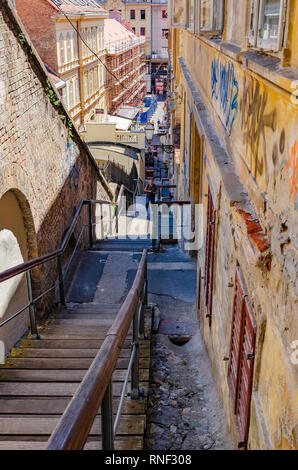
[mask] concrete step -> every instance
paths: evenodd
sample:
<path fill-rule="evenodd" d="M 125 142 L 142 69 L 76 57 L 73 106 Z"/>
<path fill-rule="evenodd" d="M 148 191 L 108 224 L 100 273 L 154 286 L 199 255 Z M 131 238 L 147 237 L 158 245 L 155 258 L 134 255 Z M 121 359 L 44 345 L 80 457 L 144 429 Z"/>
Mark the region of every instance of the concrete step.
<path fill-rule="evenodd" d="M 138 239 L 134 240 L 128 239 L 106 239 L 108 240 L 99 241 L 95 242 L 92 249 L 94 251 L 114 251 L 137 252 L 141 252 L 145 249 L 152 249 L 152 241 L 149 239 Z"/>

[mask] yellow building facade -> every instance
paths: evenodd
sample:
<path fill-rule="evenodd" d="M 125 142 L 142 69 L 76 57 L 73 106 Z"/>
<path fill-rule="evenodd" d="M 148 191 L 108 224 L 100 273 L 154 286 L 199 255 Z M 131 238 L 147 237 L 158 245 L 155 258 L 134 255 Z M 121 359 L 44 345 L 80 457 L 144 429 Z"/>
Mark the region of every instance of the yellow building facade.
<path fill-rule="evenodd" d="M 78 34 L 73 28 L 65 17 L 62 16 L 56 19 L 56 33 L 58 68 L 58 73 L 66 82 L 66 86 L 63 90 L 63 100 L 71 116 L 76 124 L 80 124 L 94 119 L 97 112 L 105 113 L 107 111 L 106 100 L 106 88 L 105 83 L 106 71 L 105 67 L 106 61 L 106 52 L 104 44 L 104 20 L 108 17 L 105 12 L 99 17 L 90 15 L 83 17 L 79 15 L 72 17 L 72 21 L 77 29 Z"/>
<path fill-rule="evenodd" d="M 197 254 L 198 278 L 198 318 L 236 447 L 251 449 L 297 449 L 298 417 L 297 371 L 298 357 L 297 289 L 298 133 L 298 3 L 294 0 L 191 0 L 170 1 L 170 100 L 174 99 L 176 106 L 170 106 L 172 134 L 178 129 L 181 135 L 180 149 L 173 164 L 178 198 L 203 206 L 203 243 Z"/>

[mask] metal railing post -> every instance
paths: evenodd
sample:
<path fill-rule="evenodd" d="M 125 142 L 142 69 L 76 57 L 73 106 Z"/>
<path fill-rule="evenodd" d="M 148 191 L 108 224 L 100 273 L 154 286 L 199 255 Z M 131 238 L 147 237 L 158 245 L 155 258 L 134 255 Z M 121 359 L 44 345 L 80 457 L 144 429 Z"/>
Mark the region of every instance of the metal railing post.
<path fill-rule="evenodd" d="M 114 450 L 114 442 L 113 419 L 113 406 L 112 399 L 113 401 L 112 390 L 112 380 L 110 380 L 109 384 L 106 390 L 102 401 L 101 410 L 101 418 L 102 440 L 102 450 Z"/>
<path fill-rule="evenodd" d="M 118 239 L 119 231 L 119 218 L 118 220 L 119 214 L 119 209 L 117 204 L 115 207 L 116 226 L 116 236 Z"/>
<path fill-rule="evenodd" d="M 35 305 L 33 302 L 32 286 L 31 281 L 31 277 L 30 270 L 29 270 L 27 271 L 26 272 L 26 279 L 27 285 L 28 299 L 30 303 L 29 310 L 30 320 L 30 324 L 31 334 L 34 339 L 39 339 L 39 336 L 37 328 L 36 319 Z"/>
<path fill-rule="evenodd" d="M 144 336 L 145 330 L 145 321 L 144 314 L 145 306 L 149 305 L 148 304 L 148 293 L 147 270 L 147 264 L 146 262 L 144 278 L 144 283 L 142 295 L 141 306 L 140 320 L 139 331 L 141 336 Z"/>
<path fill-rule="evenodd" d="M 108 209 L 109 207 L 109 235 L 112 236 L 112 230 L 113 232 L 112 225 L 112 207 L 109 203 Z"/>
<path fill-rule="evenodd" d="M 103 206 L 102 204 L 100 205 L 101 209 L 100 213 L 101 215 L 101 236 L 103 240 L 104 238 L 104 217 L 103 210 Z"/>
<path fill-rule="evenodd" d="M 139 306 L 138 306 L 135 312 L 133 320 L 133 344 L 136 348 L 136 350 L 133 363 L 131 375 L 131 396 L 134 400 L 135 399 L 139 397 L 139 310 Z"/>
<path fill-rule="evenodd" d="M 59 255 L 57 259 L 58 265 L 59 284 L 60 301 L 63 306 L 66 306 L 65 296 L 64 287 L 64 281 L 63 277 L 62 264 L 61 255 Z"/>
<path fill-rule="evenodd" d="M 92 216 L 92 205 L 90 202 L 88 206 L 89 218 L 89 248 L 91 249 L 93 246 L 93 233 Z"/>

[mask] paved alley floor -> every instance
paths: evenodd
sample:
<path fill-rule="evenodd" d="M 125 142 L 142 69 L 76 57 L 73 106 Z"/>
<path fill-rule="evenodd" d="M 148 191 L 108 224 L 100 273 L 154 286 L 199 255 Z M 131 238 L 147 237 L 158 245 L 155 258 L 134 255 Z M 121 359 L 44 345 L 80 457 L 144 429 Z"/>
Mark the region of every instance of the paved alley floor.
<path fill-rule="evenodd" d="M 160 322 L 158 332 L 152 336 L 151 381 L 147 422 L 147 431 L 146 450 L 206 450 L 233 449 L 232 441 L 228 433 L 221 402 L 211 372 L 211 365 L 200 332 L 195 308 L 196 286 L 196 262 L 186 254 L 181 252 L 178 246 L 166 246 L 163 253 L 149 255 L 148 271 L 149 287 L 149 302 L 153 304 L 160 314 Z M 190 341 L 183 345 L 175 345 L 168 339 L 177 336 L 191 336 Z"/>

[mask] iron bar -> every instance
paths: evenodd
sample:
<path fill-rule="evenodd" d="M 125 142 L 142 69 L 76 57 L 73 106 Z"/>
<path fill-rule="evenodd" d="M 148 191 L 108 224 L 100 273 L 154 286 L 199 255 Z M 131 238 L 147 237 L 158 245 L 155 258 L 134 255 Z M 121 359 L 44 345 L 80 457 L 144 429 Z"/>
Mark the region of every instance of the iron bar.
<path fill-rule="evenodd" d="M 30 327 L 32 337 L 39 340 L 39 336 L 37 328 L 35 306 L 33 302 L 33 297 L 31 280 L 31 276 L 30 271 L 27 271 L 26 274 L 27 288 L 29 304 Z"/>
<path fill-rule="evenodd" d="M 115 437 L 118 427 L 122 409 L 125 395 L 129 379 L 129 377 L 132 367 L 136 351 L 136 347 L 137 346 L 133 345 L 132 351 L 129 363 L 124 382 L 122 390 L 119 404 L 116 416 L 114 423 L 114 437 Z"/>
<path fill-rule="evenodd" d="M 112 380 L 110 380 L 104 395 L 102 402 L 101 409 L 102 443 L 102 450 L 108 450 L 110 451 L 114 449 L 114 443 L 113 420 L 113 414 L 112 391 Z"/>
<path fill-rule="evenodd" d="M 63 306 L 66 306 L 65 295 L 64 287 L 64 283 L 62 267 L 62 262 L 61 255 L 59 255 L 57 259 L 58 265 L 59 286 L 60 302 Z"/>
<path fill-rule="evenodd" d="M 134 315 L 133 320 L 133 345 L 134 343 L 136 349 L 132 367 L 131 374 L 131 396 L 135 399 L 139 397 L 139 308 L 137 308 Z"/>
<path fill-rule="evenodd" d="M 91 249 L 93 245 L 93 234 L 92 217 L 92 205 L 90 204 L 88 205 L 89 221 L 89 249 Z"/>

